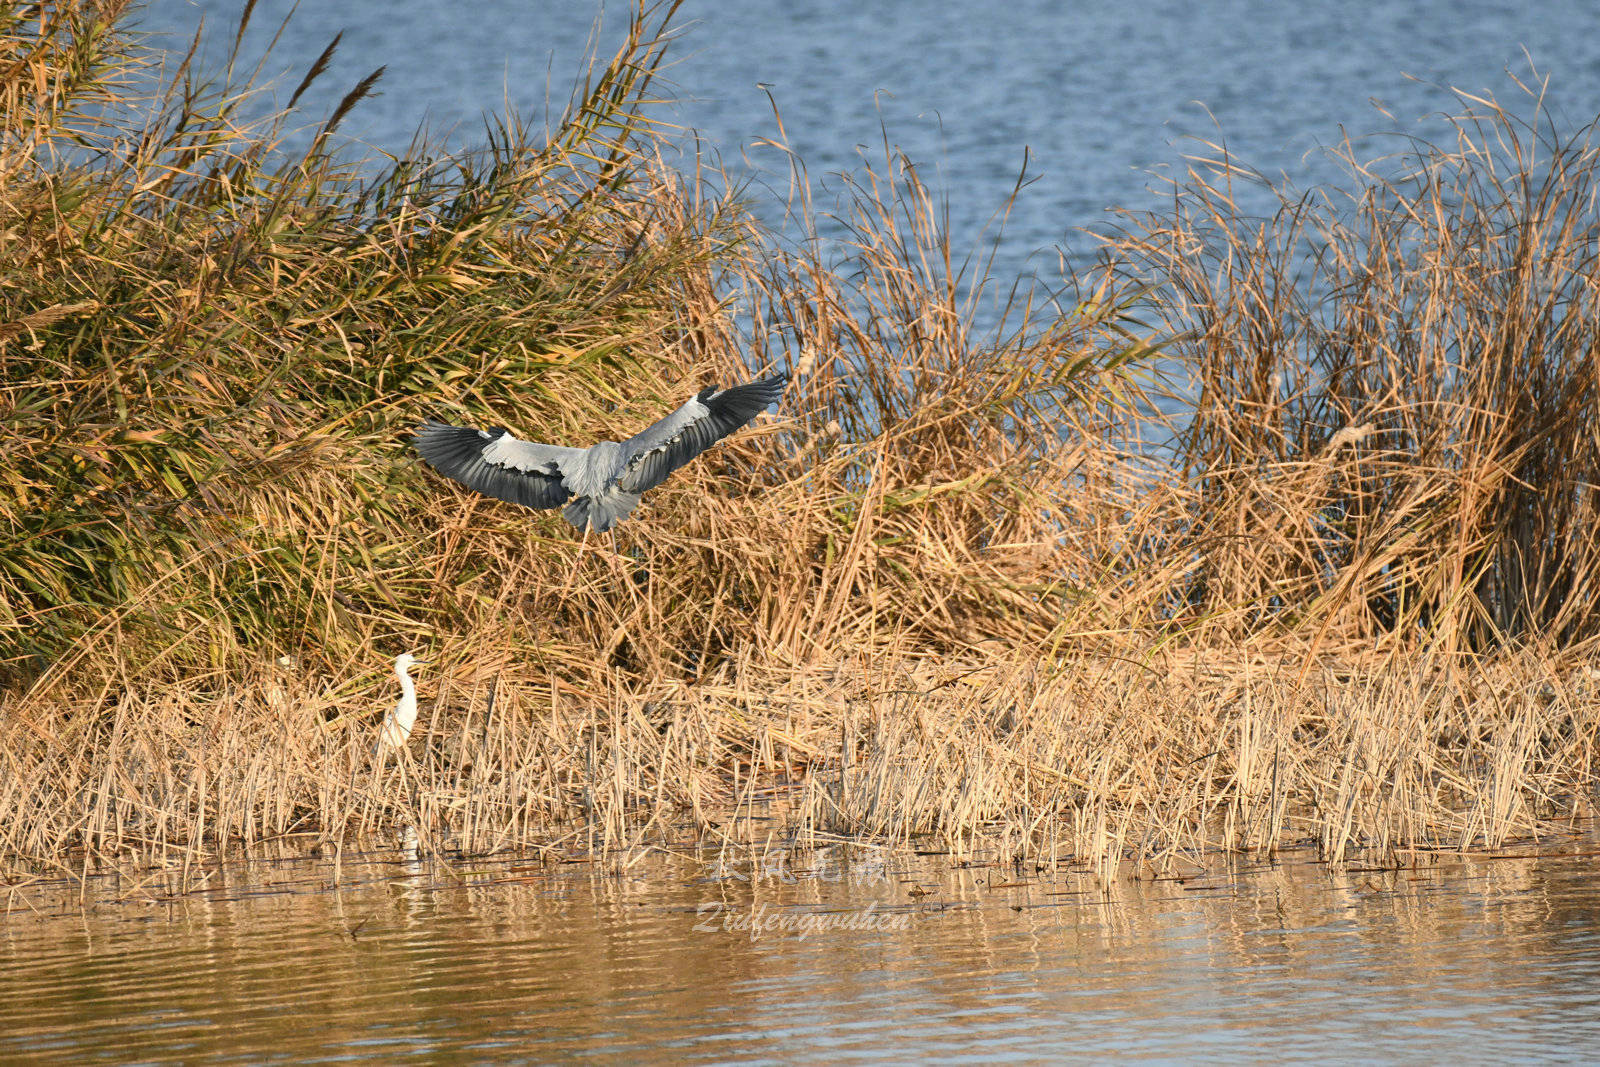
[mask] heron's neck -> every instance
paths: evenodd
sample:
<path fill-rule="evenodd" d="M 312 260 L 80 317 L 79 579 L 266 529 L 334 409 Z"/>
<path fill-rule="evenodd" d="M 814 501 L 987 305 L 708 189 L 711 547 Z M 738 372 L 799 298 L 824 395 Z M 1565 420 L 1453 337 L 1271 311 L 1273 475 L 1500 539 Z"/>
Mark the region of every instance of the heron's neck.
<path fill-rule="evenodd" d="M 413 683 L 406 669 L 396 666 L 395 671 L 401 686 L 403 694 L 407 696 L 414 696 L 415 692 Z"/>

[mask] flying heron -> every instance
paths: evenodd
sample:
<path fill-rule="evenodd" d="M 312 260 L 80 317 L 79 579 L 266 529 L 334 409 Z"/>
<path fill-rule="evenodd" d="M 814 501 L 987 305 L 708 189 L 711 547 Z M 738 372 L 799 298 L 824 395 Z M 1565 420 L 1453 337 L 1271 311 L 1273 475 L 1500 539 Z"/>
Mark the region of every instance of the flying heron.
<path fill-rule="evenodd" d="M 380 727 L 377 748 L 380 752 L 386 747 L 402 747 L 411 735 L 417 713 L 416 692 L 408 671 L 413 664 L 420 663 L 411 653 L 405 652 L 395 658 L 394 669 L 402 690 L 402 697 L 387 714 Z"/>
<path fill-rule="evenodd" d="M 781 396 L 788 379 L 782 374 L 722 390 L 707 387 L 664 418 L 624 442 L 602 441 L 585 449 L 522 441 L 503 428 L 475 430 L 425 420 L 411 441 L 426 461 L 440 473 L 477 492 L 536 509 L 561 507 L 563 516 L 576 528 L 606 532 L 631 513 L 641 495 L 723 438 L 740 429 Z"/>

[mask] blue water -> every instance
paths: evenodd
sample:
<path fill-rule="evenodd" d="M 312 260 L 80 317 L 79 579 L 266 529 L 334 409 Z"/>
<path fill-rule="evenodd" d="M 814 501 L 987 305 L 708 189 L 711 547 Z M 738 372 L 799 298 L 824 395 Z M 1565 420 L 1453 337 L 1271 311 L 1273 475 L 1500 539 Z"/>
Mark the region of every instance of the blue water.
<path fill-rule="evenodd" d="M 880 156 L 885 137 L 924 165 L 947 195 L 958 248 L 971 245 L 1010 193 L 1027 154 L 1032 177 L 1011 215 L 997 263 L 1003 273 L 1052 272 L 1061 246 L 1079 263 L 1096 245 L 1083 231 L 1111 223 L 1110 208 L 1158 208 L 1157 175 L 1179 172 L 1195 138 L 1224 139 L 1237 158 L 1267 173 L 1285 172 L 1304 185 L 1335 175 L 1317 150 L 1344 137 L 1403 130 L 1438 136 L 1444 128 L 1424 117 L 1459 106 L 1444 85 L 1509 101 L 1522 97 L 1511 76 L 1549 75 L 1549 103 L 1570 127 L 1585 124 L 1600 111 L 1600 4 L 1563 0 L 1524 5 L 1455 0 L 1287 5 L 1261 0 L 1206 3 L 1154 0 L 1094 4 L 1023 0 L 1002 4 L 931 1 L 748 0 L 735 5 L 688 0 L 677 15 L 672 120 L 698 132 L 700 144 L 736 174 L 765 176 L 777 191 L 757 194 L 757 209 L 773 219 L 780 215 L 786 157 L 760 142 L 776 136 L 775 102 L 791 145 L 815 178 L 856 167 L 861 150 Z M 326 0 L 304 4 L 285 31 L 267 70 L 281 70 L 280 99 L 337 31 L 345 36 L 328 74 L 307 98 L 308 120 L 326 113 L 343 93 L 380 64 L 388 66 L 379 97 L 365 101 L 342 131 L 382 151 L 402 152 L 421 123 L 465 146 L 479 139 L 482 114 L 513 105 L 530 116 L 566 100 L 599 9 L 594 3 L 478 0 L 468 6 L 406 0 Z M 205 16 L 220 42 L 231 37 L 238 0 L 150 0 L 144 25 L 180 40 Z M 284 0 L 261 0 L 244 52 L 258 55 L 292 5 Z M 625 18 L 626 4 L 607 9 L 601 43 L 614 46 Z"/>

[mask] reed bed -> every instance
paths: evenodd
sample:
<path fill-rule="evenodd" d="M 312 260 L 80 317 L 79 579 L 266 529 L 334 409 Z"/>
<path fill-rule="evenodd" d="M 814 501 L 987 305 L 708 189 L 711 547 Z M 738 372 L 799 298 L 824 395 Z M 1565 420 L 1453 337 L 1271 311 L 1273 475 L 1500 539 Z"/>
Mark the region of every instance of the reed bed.
<path fill-rule="evenodd" d="M 783 669 L 740 663 L 697 683 L 613 684 L 588 690 L 462 665 L 425 682 L 417 738 L 400 752 L 374 754 L 371 703 L 280 666 L 237 679 L 226 691 L 128 691 L 93 709 L 57 703 L 48 717 L 7 718 L 0 796 L 8 849 L 18 857 L 151 856 L 189 863 L 291 834 L 326 843 L 379 839 L 410 825 L 428 848 L 483 853 L 534 843 L 582 852 L 688 841 L 748 845 L 721 828 L 758 815 L 756 844 L 796 848 L 847 838 L 1030 861 L 1087 865 L 1108 876 L 1128 861 L 1153 872 L 1221 850 L 1262 852 L 1311 845 L 1329 860 L 1426 848 L 1479 849 L 1557 833 L 1595 814 L 1594 750 L 1600 738 L 1600 682 L 1531 655 L 1465 665 L 1459 657 L 1320 670 L 1301 680 L 1296 663 L 1181 654 L 1137 664 L 1105 657 L 1080 657 L 1049 671 L 1013 659 L 941 664 L 908 662 Z"/>
<path fill-rule="evenodd" d="M 122 3 L 0 4 L 8 65 L 0 79 L 0 279 L 0 852 L 24 867 L 135 853 L 196 859 L 290 833 L 337 843 L 410 825 L 430 847 L 483 851 L 555 842 L 607 849 L 700 834 L 714 843 L 737 812 L 772 803 L 784 840 L 860 837 L 949 849 L 1165 865 L 1186 854 L 1310 843 L 1335 860 L 1355 849 L 1487 848 L 1589 815 L 1595 791 L 1591 515 L 1595 225 L 1587 134 L 1561 137 L 1490 102 L 1465 101 L 1455 147 L 1410 143 L 1390 161 L 1350 162 L 1350 190 L 1282 194 L 1276 215 L 1246 218 L 1227 191 L 1250 174 L 1226 156 L 1200 161 L 1166 214 L 1130 220 L 1096 266 L 1050 293 L 1013 290 L 948 243 L 939 195 L 893 150 L 867 161 L 821 206 L 796 163 L 797 239 L 764 233 L 714 175 L 673 162 L 654 112 L 674 4 L 635 9 L 621 49 L 582 72 L 566 110 L 542 124 L 512 114 L 489 119 L 483 149 L 449 156 L 420 141 L 400 157 L 357 166 L 335 134 L 377 77 L 356 83 L 330 115 L 307 118 L 295 106 L 331 53 L 312 59 L 286 110 L 255 118 L 254 85 L 167 67 L 121 28 Z M 614 540 L 578 536 L 558 518 L 471 496 L 419 467 L 404 440 L 424 414 L 571 443 L 629 434 L 702 385 L 768 370 L 792 374 L 782 405 L 654 491 Z M 403 753 L 371 751 L 399 650 L 430 657 L 418 730 Z M 1160 373 L 1176 374 L 1185 415 L 1167 430 L 1154 423 Z"/>

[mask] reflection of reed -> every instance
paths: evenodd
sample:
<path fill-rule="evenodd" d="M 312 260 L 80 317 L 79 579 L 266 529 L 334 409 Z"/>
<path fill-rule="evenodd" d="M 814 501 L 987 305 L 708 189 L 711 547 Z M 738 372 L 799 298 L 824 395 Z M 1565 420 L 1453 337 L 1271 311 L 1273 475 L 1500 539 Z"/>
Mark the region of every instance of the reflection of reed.
<path fill-rule="evenodd" d="M 1324 866 L 1297 854 L 1280 863 L 1223 865 L 1175 879 L 1122 880 L 1109 902 L 1091 873 L 1020 872 L 1003 857 L 965 865 L 948 858 L 841 854 L 798 852 L 781 868 L 751 851 L 740 868 L 655 856 L 629 866 L 482 860 L 452 864 L 402 853 L 345 856 L 342 885 L 329 892 L 332 859 L 267 861 L 217 874 L 209 890 L 155 901 L 147 890 L 82 912 L 72 888 L 7 925 L 0 951 L 0 1056 L 46 1045 L 68 1056 L 112 1043 L 128 1059 L 192 1058 L 224 1050 L 240 1058 L 427 1055 L 543 1059 L 585 1051 L 632 1058 L 670 1043 L 680 1056 L 788 1058 L 820 1048 L 894 1047 L 903 1055 L 1003 1053 L 1016 1040 L 1037 1055 L 1200 1054 L 1217 1042 L 1260 1040 L 1293 1055 L 1360 1028 L 1364 1056 L 1404 1051 L 1387 1043 L 1482 1029 L 1474 1052 L 1549 1047 L 1590 1011 L 1600 975 L 1592 855 L 1491 859 L 1423 857 L 1400 869 Z M 711 901 L 737 915 L 887 913 L 910 915 L 910 926 L 755 938 L 738 929 L 694 929 Z M 941 905 L 906 908 L 906 884 L 924 885 Z M 861 861 L 861 877 L 835 876 Z"/>

